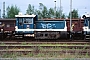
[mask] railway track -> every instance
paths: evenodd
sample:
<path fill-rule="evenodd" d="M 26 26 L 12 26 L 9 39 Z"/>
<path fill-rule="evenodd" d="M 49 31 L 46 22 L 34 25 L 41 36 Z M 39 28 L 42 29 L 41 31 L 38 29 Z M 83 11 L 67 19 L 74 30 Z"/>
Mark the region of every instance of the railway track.
<path fill-rule="evenodd" d="M 0 56 L 3 57 L 17 57 L 15 56 L 24 57 L 22 56 L 27 57 L 62 57 L 60 58 L 64 57 L 68 58 L 66 57 L 72 57 L 70 56 L 75 57 L 89 57 L 90 55 L 90 50 L 89 52 L 90 48 L 90 43 L 88 42 L 0 42 Z"/>
<path fill-rule="evenodd" d="M 10 42 L 12 42 L 10 41 L 15 42 L 90 42 L 90 40 L 82 40 L 76 39 L 78 40 L 72 39 L 36 39 L 28 37 L 29 38 L 15 38 L 11 39 L 10 37 L 10 39 L 6 38 L 7 39 L 0 40 L 2 42 L 7 42 L 5 41 Z"/>
<path fill-rule="evenodd" d="M 25 45 L 30 44 L 68 44 L 68 45 L 72 44 L 75 45 L 73 44 L 77 45 L 80 44 L 78 45 L 82 44 L 80 45 L 86 45 L 84 44 L 89 45 L 90 45 L 90 42 L 26 42 L 28 41 L 22 42 L 18 42 L 14 41 L 16 42 L 12 41 L 10 42 L 8 41 L 0 41 L 0 45 L 6 44 L 10 45 L 8 44 L 14 44 L 12 45 L 17 44 L 27 44 Z"/>

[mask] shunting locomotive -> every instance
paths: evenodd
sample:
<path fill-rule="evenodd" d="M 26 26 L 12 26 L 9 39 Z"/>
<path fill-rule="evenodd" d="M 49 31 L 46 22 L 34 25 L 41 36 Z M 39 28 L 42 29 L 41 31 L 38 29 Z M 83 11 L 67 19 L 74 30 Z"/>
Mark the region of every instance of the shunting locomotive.
<path fill-rule="evenodd" d="M 34 14 L 30 15 L 24 15 L 21 13 L 18 14 L 20 15 L 15 15 L 16 19 L 15 33 L 16 31 L 15 36 L 21 37 L 19 36 L 24 37 L 26 36 L 35 37 L 35 39 L 56 39 L 61 37 L 62 39 L 63 35 L 65 39 L 67 36 L 67 32 L 66 21 L 64 20 L 53 20 L 55 19 L 47 20 L 39 20 L 37 17 L 37 15 L 32 15 Z"/>

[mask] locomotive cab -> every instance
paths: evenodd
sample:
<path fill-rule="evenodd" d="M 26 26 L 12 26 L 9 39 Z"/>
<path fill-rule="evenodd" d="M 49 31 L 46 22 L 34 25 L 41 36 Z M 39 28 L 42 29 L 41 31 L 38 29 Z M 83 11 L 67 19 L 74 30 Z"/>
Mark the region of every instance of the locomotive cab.
<path fill-rule="evenodd" d="M 34 37 L 34 31 L 31 29 L 34 29 L 34 21 L 37 20 L 36 15 L 31 14 L 33 15 L 24 15 L 21 13 L 18 14 L 20 15 L 15 15 L 16 19 L 16 24 L 15 28 L 16 34 L 15 33 L 16 36 L 21 35 L 19 36 L 26 37 L 24 36 L 28 37 L 26 36 L 33 37 Z"/>

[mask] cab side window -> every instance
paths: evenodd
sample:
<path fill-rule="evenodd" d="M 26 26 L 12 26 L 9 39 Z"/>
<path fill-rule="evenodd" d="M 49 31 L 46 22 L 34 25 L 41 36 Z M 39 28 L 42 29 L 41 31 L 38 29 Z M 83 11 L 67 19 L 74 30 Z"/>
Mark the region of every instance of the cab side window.
<path fill-rule="evenodd" d="M 23 25 L 23 19 L 21 18 L 19 18 L 19 25 Z"/>
<path fill-rule="evenodd" d="M 24 18 L 23 20 L 25 24 L 32 24 L 33 22 L 33 18 Z"/>

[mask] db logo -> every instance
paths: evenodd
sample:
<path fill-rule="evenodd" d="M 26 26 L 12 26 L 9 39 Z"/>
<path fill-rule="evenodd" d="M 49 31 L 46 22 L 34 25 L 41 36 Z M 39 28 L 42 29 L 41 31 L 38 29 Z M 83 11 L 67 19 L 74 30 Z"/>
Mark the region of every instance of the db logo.
<path fill-rule="evenodd" d="M 46 24 L 42 24 L 41 22 L 41 27 L 44 29 L 51 29 L 57 26 L 54 25 L 56 24 L 49 24 L 51 23 Z"/>

